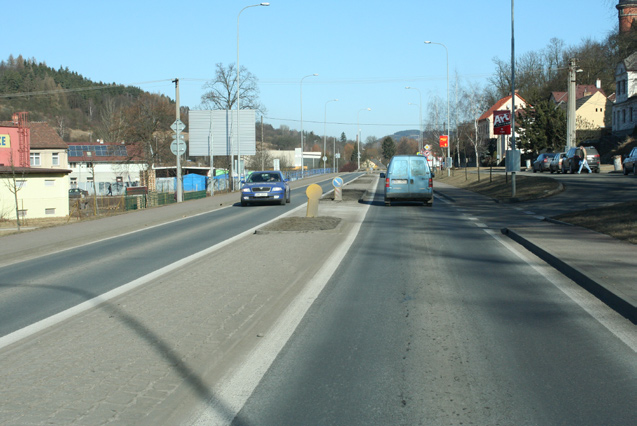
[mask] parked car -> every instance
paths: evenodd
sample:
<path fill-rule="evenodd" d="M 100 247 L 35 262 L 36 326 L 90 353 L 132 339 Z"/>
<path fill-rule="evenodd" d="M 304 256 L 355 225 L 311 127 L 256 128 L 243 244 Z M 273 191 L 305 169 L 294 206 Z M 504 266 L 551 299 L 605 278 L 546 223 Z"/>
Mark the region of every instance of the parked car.
<path fill-rule="evenodd" d="M 240 200 L 242 207 L 250 203 L 260 203 L 277 202 L 282 205 L 291 202 L 291 192 L 289 182 L 280 171 L 257 171 L 251 173 L 242 184 L 240 193 L 241 200 Z"/>
<path fill-rule="evenodd" d="M 563 160 L 566 155 L 565 151 L 560 153 L 556 153 L 551 160 L 549 164 L 549 169 L 550 173 L 556 173 L 554 172 L 560 173 L 562 169 L 562 164 Z"/>
<path fill-rule="evenodd" d="M 565 173 L 571 172 L 572 173 L 577 173 L 579 169 L 582 156 L 582 151 L 580 147 L 572 147 L 567 152 L 566 156 L 562 162 L 562 172 Z M 600 172 L 600 157 L 596 148 L 591 146 L 585 147 L 587 154 L 587 161 L 590 168 L 593 172 L 598 173 Z"/>
<path fill-rule="evenodd" d="M 80 189 L 81 188 L 73 188 L 69 189 L 69 198 L 83 198 L 88 197 L 88 191 Z"/>
<path fill-rule="evenodd" d="M 624 175 L 626 175 L 630 172 L 637 176 L 637 146 L 631 150 L 629 155 L 624 159 L 622 163 L 623 171 Z"/>
<path fill-rule="evenodd" d="M 424 202 L 426 206 L 432 206 L 434 198 L 433 195 L 433 180 L 434 174 L 431 170 L 425 157 L 416 155 L 398 155 L 391 158 L 385 177 L 384 202 L 388 207 L 394 201 L 415 201 Z"/>
<path fill-rule="evenodd" d="M 549 164 L 555 154 L 553 153 L 544 153 L 540 154 L 532 164 L 532 169 L 534 173 L 538 171 L 542 172 L 549 171 Z"/>

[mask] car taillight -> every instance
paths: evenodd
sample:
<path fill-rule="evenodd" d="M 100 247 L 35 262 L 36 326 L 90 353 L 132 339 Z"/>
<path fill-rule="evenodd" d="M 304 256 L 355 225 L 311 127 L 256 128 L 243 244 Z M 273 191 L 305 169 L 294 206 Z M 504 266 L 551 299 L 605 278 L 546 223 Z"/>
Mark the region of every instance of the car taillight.
<path fill-rule="evenodd" d="M 428 186 L 429 188 L 433 188 L 433 179 L 431 178 L 429 178 Z"/>
<path fill-rule="evenodd" d="M 548 162 L 548 159 L 546 158 L 542 161 L 544 162 Z"/>
<path fill-rule="evenodd" d="M 385 187 L 388 188 L 390 185 L 390 179 L 388 178 L 386 178 L 386 183 Z"/>

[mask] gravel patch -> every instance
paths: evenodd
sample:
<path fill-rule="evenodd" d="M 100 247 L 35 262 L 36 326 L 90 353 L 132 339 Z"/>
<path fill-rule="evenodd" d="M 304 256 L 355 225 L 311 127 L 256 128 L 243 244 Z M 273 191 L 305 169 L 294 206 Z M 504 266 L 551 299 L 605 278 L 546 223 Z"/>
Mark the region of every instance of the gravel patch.
<path fill-rule="evenodd" d="M 341 224 L 341 218 L 325 216 L 326 217 L 288 217 L 282 218 L 262 228 L 260 228 L 254 233 L 259 234 L 265 234 L 283 232 L 313 232 L 334 230 Z"/>

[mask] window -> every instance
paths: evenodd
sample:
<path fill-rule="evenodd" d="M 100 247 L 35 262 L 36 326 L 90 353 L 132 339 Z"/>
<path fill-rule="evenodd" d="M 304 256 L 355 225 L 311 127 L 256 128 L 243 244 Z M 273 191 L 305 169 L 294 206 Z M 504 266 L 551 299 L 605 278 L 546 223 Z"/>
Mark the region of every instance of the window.
<path fill-rule="evenodd" d="M 58 166 L 60 164 L 59 161 L 59 153 L 55 152 L 57 153 L 52 153 L 52 165 L 54 166 Z"/>
<path fill-rule="evenodd" d="M 626 123 L 626 110 L 624 110 L 626 109 L 622 110 L 622 123 Z"/>
<path fill-rule="evenodd" d="M 30 165 L 33 166 L 40 166 L 41 164 L 40 157 L 40 153 L 35 152 L 31 152 L 30 155 Z"/>
<path fill-rule="evenodd" d="M 23 188 L 26 187 L 27 181 L 25 180 L 16 180 L 16 187 L 18 190 Z"/>
<path fill-rule="evenodd" d="M 21 210 L 18 210 L 18 216 L 21 218 L 26 218 L 27 216 L 27 210 L 25 209 Z"/>
<path fill-rule="evenodd" d="M 55 181 L 53 180 L 48 179 L 46 180 L 45 181 L 45 185 L 46 187 L 50 187 L 55 186 Z"/>
<path fill-rule="evenodd" d="M 48 215 L 53 215 L 55 214 L 55 210 L 57 209 L 54 208 L 46 208 L 45 210 L 45 214 Z"/>

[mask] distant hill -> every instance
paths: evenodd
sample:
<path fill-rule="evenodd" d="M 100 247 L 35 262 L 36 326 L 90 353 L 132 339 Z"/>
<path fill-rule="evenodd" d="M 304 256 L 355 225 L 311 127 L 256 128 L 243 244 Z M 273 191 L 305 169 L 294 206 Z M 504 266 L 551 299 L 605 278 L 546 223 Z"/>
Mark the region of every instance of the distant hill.
<path fill-rule="evenodd" d="M 144 91 L 136 87 L 94 82 L 77 73 L 61 67 L 57 70 L 47 66 L 45 62 L 38 62 L 34 59 L 25 59 L 20 56 L 16 58 L 11 55 L 6 61 L 0 61 L 0 120 L 10 120 L 13 113 L 20 111 L 29 111 L 29 121 L 45 121 L 57 128 L 59 123 L 64 123 L 64 128 L 91 131 L 98 121 L 103 110 L 114 107 L 120 108 L 130 104 L 140 96 Z M 60 134 L 67 140 L 68 135 Z"/>
<path fill-rule="evenodd" d="M 419 131 L 418 129 L 415 129 L 411 130 L 405 130 L 397 132 L 390 136 L 397 142 L 398 141 L 403 137 L 418 139 L 419 137 Z"/>

